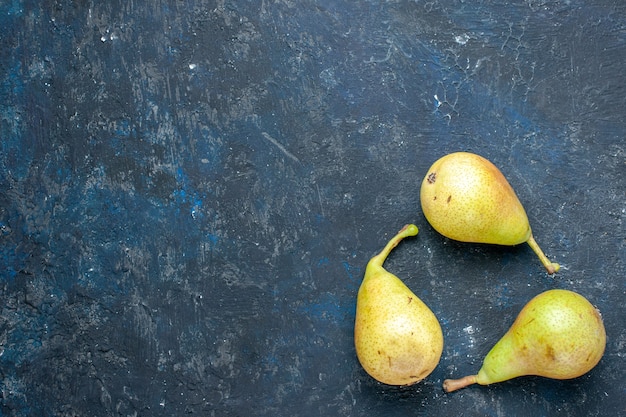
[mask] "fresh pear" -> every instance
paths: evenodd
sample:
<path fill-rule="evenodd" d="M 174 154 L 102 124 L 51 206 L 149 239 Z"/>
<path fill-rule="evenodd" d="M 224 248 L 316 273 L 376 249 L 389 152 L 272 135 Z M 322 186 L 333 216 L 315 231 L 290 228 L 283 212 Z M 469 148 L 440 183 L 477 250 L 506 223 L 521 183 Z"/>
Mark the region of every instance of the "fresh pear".
<path fill-rule="evenodd" d="M 432 165 L 422 182 L 420 193 L 421 206 L 425 216 L 434 229 L 448 238 L 465 242 L 498 244 L 503 245 L 515 245 L 527 242 L 540 259 L 549 274 L 553 274 L 560 269 L 559 264 L 551 262 L 542 251 L 534 239 L 526 213 L 513 189 L 498 168 L 488 160 L 476 154 L 465 152 L 455 152 L 442 157 Z"/>
<path fill-rule="evenodd" d="M 595 367 L 603 355 L 606 343 L 605 330 L 600 312 L 582 295 L 567 290 L 555 289 L 539 294 L 524 307 L 509 330 L 491 350 L 484 359 L 483 364 L 477 375 L 472 375 L 456 380 L 448 379 L 443 382 L 443 389 L 448 393 L 475 383 L 485 385 L 499 382 L 526 375 L 533 375 L 562 380 L 579 377 Z"/>
<path fill-rule="evenodd" d="M 414 224 L 404 226 L 387 244 L 383 250 L 368 262 L 363 280 L 358 291 L 354 334 L 356 353 L 361 364 L 368 374 L 380 382 L 390 385 L 410 385 L 420 381 L 430 374 L 438 364 L 443 350 L 443 338 L 441 326 L 432 311 L 397 277 L 383 268 L 383 263 L 391 251 L 405 237 L 417 235 L 418 229 Z"/>

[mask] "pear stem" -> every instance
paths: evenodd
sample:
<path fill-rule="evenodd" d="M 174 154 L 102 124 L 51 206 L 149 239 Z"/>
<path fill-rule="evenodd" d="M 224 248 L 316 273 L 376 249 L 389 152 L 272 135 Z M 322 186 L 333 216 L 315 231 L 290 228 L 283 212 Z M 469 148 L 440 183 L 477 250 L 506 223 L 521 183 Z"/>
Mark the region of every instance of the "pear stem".
<path fill-rule="evenodd" d="M 418 234 L 418 229 L 416 225 L 412 224 L 407 224 L 389 241 L 380 253 L 372 258 L 369 263 L 375 265 L 382 266 L 389 254 L 405 237 L 414 236 Z"/>
<path fill-rule="evenodd" d="M 455 391 L 473 384 L 477 383 L 477 375 L 471 375 L 458 379 L 448 379 L 444 380 L 443 385 L 443 390 L 448 393 Z"/>
<path fill-rule="evenodd" d="M 549 260 L 536 242 L 531 232 L 527 242 L 532 249 L 537 255 L 545 268 L 550 275 L 554 274 L 559 271 L 560 267 L 559 263 L 554 263 Z"/>

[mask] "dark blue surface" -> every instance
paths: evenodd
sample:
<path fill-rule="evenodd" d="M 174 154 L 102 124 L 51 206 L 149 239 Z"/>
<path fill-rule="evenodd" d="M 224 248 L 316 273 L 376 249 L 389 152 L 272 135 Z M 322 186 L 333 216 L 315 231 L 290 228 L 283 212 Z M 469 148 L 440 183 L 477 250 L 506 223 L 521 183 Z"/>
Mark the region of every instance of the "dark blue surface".
<path fill-rule="evenodd" d="M 580 0 L 561 2 L 377 2 L 245 1 L 89 2 L 13 0 L 0 3 L 0 267 L 0 415 L 13 416 L 332 415 L 625 416 L 625 318 L 626 109 L 626 7 L 618 0 L 591 6 Z M 548 288 L 566 288 L 582 293 L 603 312 L 608 336 L 606 355 L 591 373 L 570 382 L 531 377 L 444 395 L 442 379 L 476 373 L 484 356 L 530 298 Z M 385 387 L 367 376 L 356 360 L 352 336 L 356 294 L 366 263 L 403 224 L 416 222 L 421 232 L 398 247 L 386 264 L 431 307 L 442 323 L 445 344 L 440 366 L 421 384 L 404 388 Z M 434 160 L 457 149 L 478 152 L 500 166 L 526 207 L 537 241 L 563 271 L 549 278 L 528 246 L 507 248 L 456 243 L 442 238 L 426 223 L 419 206 L 419 183 Z"/>

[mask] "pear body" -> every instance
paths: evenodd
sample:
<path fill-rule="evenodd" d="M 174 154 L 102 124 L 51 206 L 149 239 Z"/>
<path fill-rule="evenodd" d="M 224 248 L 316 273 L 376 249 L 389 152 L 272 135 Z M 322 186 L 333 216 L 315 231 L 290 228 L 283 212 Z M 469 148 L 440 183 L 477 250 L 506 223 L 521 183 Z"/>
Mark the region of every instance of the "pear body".
<path fill-rule="evenodd" d="M 385 250 L 370 260 L 367 266 L 364 278 L 358 292 L 354 336 L 357 357 L 368 374 L 380 382 L 390 385 L 411 385 L 421 380 L 431 373 L 439 362 L 443 348 L 443 336 L 440 324 L 432 311 L 397 277 L 383 268 L 382 263 L 389 252 L 403 236 L 417 233 L 417 228 L 411 224 L 407 233 L 406 226 L 387 246 Z"/>
<path fill-rule="evenodd" d="M 604 353 L 606 342 L 605 328 L 599 311 L 583 296 L 572 291 L 556 289 L 544 292 L 532 299 L 522 310 L 509 330 L 487 355 L 475 381 L 483 385 L 499 382 L 525 375 L 535 375 L 555 379 L 569 379 L 581 376 L 597 365 Z"/>
<path fill-rule="evenodd" d="M 526 304 L 507 333 L 501 338 L 485 357 L 482 366 L 477 375 L 469 375 L 459 379 L 446 379 L 443 383 L 444 391 L 451 392 L 475 383 L 486 385 L 499 382 L 526 375 L 533 375 L 556 379 L 569 379 L 578 377 L 588 372 L 597 365 L 604 353 L 606 342 L 606 333 L 600 312 L 582 295 L 567 290 L 555 289 L 539 294 Z"/>
<path fill-rule="evenodd" d="M 488 160 L 476 154 L 465 152 L 457 152 L 443 156 L 432 165 L 422 182 L 420 193 L 421 206 L 425 216 L 434 229 L 448 238 L 465 242 L 498 244 L 503 245 L 516 245 L 527 241 L 531 235 L 531 228 L 525 211 L 513 189 L 498 168 Z"/>

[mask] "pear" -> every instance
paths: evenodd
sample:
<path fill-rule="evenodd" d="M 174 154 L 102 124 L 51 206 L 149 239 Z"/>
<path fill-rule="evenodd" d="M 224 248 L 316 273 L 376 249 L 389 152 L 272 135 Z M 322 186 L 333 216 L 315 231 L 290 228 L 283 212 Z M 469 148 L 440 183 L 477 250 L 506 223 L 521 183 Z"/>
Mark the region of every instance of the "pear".
<path fill-rule="evenodd" d="M 551 262 L 542 251 L 534 239 L 526 213 L 513 189 L 498 168 L 488 160 L 476 154 L 465 152 L 455 152 L 442 157 L 431 166 L 421 184 L 420 197 L 423 213 L 433 228 L 443 235 L 457 241 L 506 245 L 515 245 L 527 242 L 540 259 L 549 274 L 553 274 L 560 269 L 559 264 Z"/>
<path fill-rule="evenodd" d="M 485 385 L 499 382 L 526 375 L 533 375 L 562 380 L 576 378 L 588 372 L 597 365 L 604 353 L 606 342 L 606 334 L 600 312 L 583 296 L 568 290 L 556 289 L 541 293 L 526 304 L 509 330 L 487 355 L 477 375 L 472 375 L 456 380 L 448 379 L 443 382 L 443 389 L 448 393 L 475 383 Z"/>
<path fill-rule="evenodd" d="M 363 280 L 359 289 L 357 299 L 354 339 L 357 356 L 365 371 L 377 381 L 390 385 L 410 385 L 420 381 L 430 374 L 438 364 L 443 350 L 443 338 L 441 326 L 432 311 L 397 277 L 383 268 L 383 263 L 391 251 L 405 237 L 417 235 L 418 229 L 414 224 L 404 226 L 387 244 L 383 250 L 368 262 Z"/>

